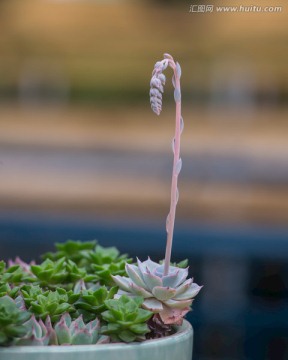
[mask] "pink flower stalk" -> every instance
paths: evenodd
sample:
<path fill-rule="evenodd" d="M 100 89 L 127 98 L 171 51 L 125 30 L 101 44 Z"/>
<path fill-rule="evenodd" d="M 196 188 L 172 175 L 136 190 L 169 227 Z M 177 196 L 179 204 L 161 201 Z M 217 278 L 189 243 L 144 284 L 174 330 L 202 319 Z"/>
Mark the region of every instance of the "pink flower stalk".
<path fill-rule="evenodd" d="M 171 191 L 170 211 L 169 212 L 166 223 L 167 238 L 166 249 L 164 264 L 164 277 L 169 273 L 169 269 L 171 257 L 172 246 L 176 209 L 177 201 L 178 203 L 179 194 L 177 185 L 178 181 L 178 176 L 181 170 L 182 165 L 182 161 L 180 157 L 180 139 L 184 126 L 184 122 L 181 113 L 181 90 L 180 86 L 181 68 L 178 62 L 175 62 L 172 56 L 168 54 L 164 54 L 164 59 L 155 64 L 150 85 L 150 101 L 152 110 L 159 116 L 162 109 L 162 94 L 164 91 L 164 87 L 166 79 L 163 72 L 169 65 L 173 71 L 172 83 L 174 88 L 174 98 L 176 105 L 176 117 L 175 136 L 172 141 L 172 148 L 174 155 L 172 178 Z"/>

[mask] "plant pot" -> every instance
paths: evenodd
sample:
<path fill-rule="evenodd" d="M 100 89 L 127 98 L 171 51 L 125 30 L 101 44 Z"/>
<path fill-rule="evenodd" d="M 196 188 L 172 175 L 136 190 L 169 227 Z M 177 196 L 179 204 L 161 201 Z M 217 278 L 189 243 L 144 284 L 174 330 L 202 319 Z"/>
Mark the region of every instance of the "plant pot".
<path fill-rule="evenodd" d="M 177 360 L 192 360 L 193 333 L 193 329 L 189 322 L 184 320 L 183 325 L 177 328 L 177 332 L 173 335 L 163 338 L 154 340 L 150 340 L 140 343 L 123 344 L 123 343 L 99 345 L 58 346 L 24 346 L 5 348 L 0 349 L 0 360 L 89 360 L 101 359 L 106 360 L 158 360 L 162 359 Z"/>

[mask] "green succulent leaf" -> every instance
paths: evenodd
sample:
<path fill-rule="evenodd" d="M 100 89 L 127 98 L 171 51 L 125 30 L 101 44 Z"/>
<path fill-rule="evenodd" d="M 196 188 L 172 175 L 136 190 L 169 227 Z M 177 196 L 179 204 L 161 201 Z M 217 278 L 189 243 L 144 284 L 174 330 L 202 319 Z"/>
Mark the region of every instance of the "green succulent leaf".
<path fill-rule="evenodd" d="M 16 298 L 18 294 L 19 288 L 18 286 L 14 286 L 12 289 L 11 287 L 8 283 L 4 283 L 0 282 L 0 297 L 7 295 L 12 298 L 14 299 Z"/>
<path fill-rule="evenodd" d="M 133 331 L 125 330 L 121 330 L 123 331 L 120 331 L 118 335 L 121 340 L 128 343 L 131 342 L 135 341 L 135 340 L 137 336 Z"/>
<path fill-rule="evenodd" d="M 170 264 L 171 266 L 184 269 L 187 268 L 188 264 L 188 259 L 185 259 L 181 261 L 177 263 L 178 262 L 171 262 Z M 164 260 L 160 260 L 159 264 L 160 262 L 160 264 L 164 264 Z"/>
<path fill-rule="evenodd" d="M 3 274 L 4 271 L 6 267 L 6 263 L 2 260 L 1 262 L 0 260 L 0 275 Z"/>

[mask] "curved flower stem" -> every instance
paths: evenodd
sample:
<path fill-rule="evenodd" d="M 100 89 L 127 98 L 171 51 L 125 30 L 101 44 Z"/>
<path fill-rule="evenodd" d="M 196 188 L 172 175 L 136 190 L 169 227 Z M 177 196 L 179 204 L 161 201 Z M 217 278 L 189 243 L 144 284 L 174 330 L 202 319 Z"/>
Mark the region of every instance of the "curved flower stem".
<path fill-rule="evenodd" d="M 166 69 L 168 65 L 172 68 L 174 74 L 172 80 L 174 88 L 174 97 L 176 105 L 176 114 L 175 137 L 173 138 L 172 145 L 174 156 L 172 177 L 171 192 L 170 210 L 168 215 L 166 224 L 167 236 L 166 248 L 164 264 L 164 276 L 168 274 L 171 258 L 172 245 L 177 202 L 179 196 L 177 184 L 178 182 L 178 176 L 181 170 L 182 165 L 182 161 L 180 157 L 180 139 L 184 124 L 183 119 L 181 116 L 181 90 L 180 86 L 181 68 L 179 64 L 174 62 L 172 56 L 168 54 L 164 54 L 164 60 L 156 63 L 152 74 L 150 94 L 150 100 L 152 109 L 158 116 L 162 109 L 162 101 L 163 85 L 165 85 L 165 77 L 162 72 Z"/>
<path fill-rule="evenodd" d="M 178 199 L 178 170 L 179 162 L 181 161 L 180 156 L 180 143 L 181 131 L 180 127 L 181 115 L 181 95 L 179 99 L 175 97 L 176 106 L 175 125 L 175 138 L 173 139 L 174 143 L 174 156 L 172 177 L 171 192 L 170 207 L 170 211 L 168 216 L 167 233 L 167 237 L 165 257 L 164 264 L 164 276 L 169 273 L 169 269 L 171 258 L 172 245 L 173 239 L 174 227 L 176 211 L 176 207 Z M 177 74 L 175 62 L 172 67 L 174 71 L 175 83 L 175 90 L 178 89 L 180 93 L 180 78 Z"/>

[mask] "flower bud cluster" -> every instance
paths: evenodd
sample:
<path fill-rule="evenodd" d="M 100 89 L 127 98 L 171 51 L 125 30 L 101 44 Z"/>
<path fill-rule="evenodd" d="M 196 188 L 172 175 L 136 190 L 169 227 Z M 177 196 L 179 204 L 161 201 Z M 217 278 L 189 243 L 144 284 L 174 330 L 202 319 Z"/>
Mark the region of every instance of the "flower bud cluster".
<path fill-rule="evenodd" d="M 159 61 L 155 64 L 154 69 L 152 73 L 152 77 L 150 83 L 150 101 L 152 110 L 158 115 L 160 115 L 162 108 L 162 95 L 164 91 L 164 87 L 166 80 L 166 78 L 163 72 L 167 67 L 169 63 L 168 59 L 163 59 L 165 60 Z"/>

